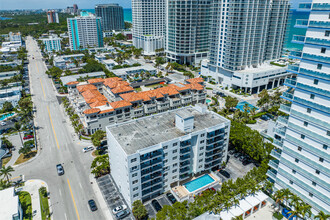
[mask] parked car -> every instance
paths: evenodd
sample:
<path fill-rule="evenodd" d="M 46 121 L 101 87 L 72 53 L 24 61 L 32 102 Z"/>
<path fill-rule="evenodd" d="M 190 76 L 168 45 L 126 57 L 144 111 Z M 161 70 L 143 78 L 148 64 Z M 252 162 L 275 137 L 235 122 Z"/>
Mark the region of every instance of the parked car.
<path fill-rule="evenodd" d="M 235 152 L 234 148 L 233 150 L 231 150 L 230 149 L 229 154 L 234 154 Z"/>
<path fill-rule="evenodd" d="M 6 122 L 1 122 L 0 124 L 3 126 L 7 125 L 6 124 Z"/>
<path fill-rule="evenodd" d="M 174 196 L 170 193 L 167 193 L 166 195 L 169 201 L 173 204 L 176 202 L 177 202 L 177 201 Z"/>
<path fill-rule="evenodd" d="M 28 136 L 24 136 L 23 139 L 26 140 L 30 139 L 34 137 L 33 135 L 26 135 Z"/>
<path fill-rule="evenodd" d="M 122 219 L 129 215 L 130 213 L 127 209 L 126 210 L 120 211 L 120 212 L 116 214 L 116 218 L 118 219 Z"/>
<path fill-rule="evenodd" d="M 89 206 L 91 210 L 92 211 L 96 211 L 98 209 L 94 200 L 92 199 L 88 201 Z"/>
<path fill-rule="evenodd" d="M 227 178 L 230 178 L 230 174 L 226 171 L 225 170 L 221 170 L 218 172 Z"/>
<path fill-rule="evenodd" d="M 83 148 L 83 153 L 87 153 L 86 152 L 94 150 L 94 147 L 93 146 L 90 146 Z"/>
<path fill-rule="evenodd" d="M 270 117 L 266 115 L 263 115 L 259 118 L 266 121 L 267 121 L 271 118 Z"/>
<path fill-rule="evenodd" d="M 64 174 L 64 169 L 62 165 L 61 164 L 57 164 L 56 166 L 58 175 L 60 176 Z"/>
<path fill-rule="evenodd" d="M 244 159 L 246 160 L 243 160 L 242 164 L 245 166 L 253 162 L 249 159 Z"/>
<path fill-rule="evenodd" d="M 153 207 L 154 207 L 157 212 L 161 210 L 162 208 L 162 207 L 157 200 L 153 199 L 155 200 L 151 200 L 153 201 L 151 202 Z"/>
<path fill-rule="evenodd" d="M 243 155 L 239 157 L 239 161 L 243 162 L 244 159 L 245 161 L 246 157 Z"/>
<path fill-rule="evenodd" d="M 112 210 L 113 214 L 115 214 L 119 213 L 119 212 L 127 209 L 127 206 L 125 205 L 120 205 L 122 206 L 118 206 Z"/>
<path fill-rule="evenodd" d="M 240 157 L 241 155 L 241 153 L 235 153 L 234 156 L 236 158 Z"/>

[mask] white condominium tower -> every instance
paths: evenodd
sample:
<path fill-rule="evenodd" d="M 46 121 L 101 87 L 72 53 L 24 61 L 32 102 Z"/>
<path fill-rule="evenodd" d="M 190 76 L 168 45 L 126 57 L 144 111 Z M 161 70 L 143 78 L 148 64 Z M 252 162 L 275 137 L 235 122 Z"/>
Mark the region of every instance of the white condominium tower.
<path fill-rule="evenodd" d="M 211 0 L 192 0 L 188 1 L 174 0 L 167 0 L 166 27 L 166 52 L 168 60 L 172 62 L 176 62 L 181 64 L 194 65 L 199 64 L 202 59 L 206 59 L 209 48 L 209 42 L 210 12 Z"/>
<path fill-rule="evenodd" d="M 143 48 L 143 55 L 154 55 L 156 49 L 164 48 L 165 38 L 165 0 L 132 0 L 132 10 L 133 32 L 133 45 L 138 48 Z"/>
<path fill-rule="evenodd" d="M 303 51 L 295 51 L 292 53 L 294 57 L 301 59 L 300 66 L 289 66 L 289 70 L 297 74 L 297 80 L 286 80 L 286 85 L 290 87 L 287 92 L 283 93 L 283 98 L 292 103 L 288 105 L 282 105 L 281 110 L 290 115 L 287 117 L 281 117 L 277 120 L 278 125 L 275 131 L 275 138 L 274 143 L 277 148 L 271 154 L 275 159 L 269 162 L 271 168 L 267 174 L 271 180 L 275 182 L 275 189 L 288 188 L 306 202 L 313 207 L 312 211 L 315 216 L 320 210 L 330 215 L 330 157 L 329 153 L 330 139 L 330 16 L 330 4 L 328 0 L 319 0 L 312 3 L 303 3 L 298 6 L 305 10 L 310 10 L 310 14 L 309 19 L 301 19 L 297 20 L 296 26 L 307 28 L 306 36 L 293 36 L 293 42 L 304 44 Z"/>
<path fill-rule="evenodd" d="M 289 10 L 289 0 L 212 0 L 212 6 L 210 32 L 210 47 L 208 69 L 213 75 L 215 79 L 226 86 L 233 87 L 247 88 L 250 90 L 262 84 L 254 84 L 258 77 L 265 78 L 270 76 L 266 73 L 271 73 L 271 75 L 285 73 L 285 71 L 273 68 L 266 64 L 268 61 L 280 58 L 281 56 L 288 18 Z M 258 73 L 257 77 L 253 74 Z"/>

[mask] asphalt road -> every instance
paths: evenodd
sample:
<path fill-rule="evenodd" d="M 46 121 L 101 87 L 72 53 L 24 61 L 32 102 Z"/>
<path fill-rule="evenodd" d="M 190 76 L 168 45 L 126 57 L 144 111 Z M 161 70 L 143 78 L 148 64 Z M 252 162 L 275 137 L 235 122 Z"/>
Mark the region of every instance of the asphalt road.
<path fill-rule="evenodd" d="M 73 134 L 73 129 L 67 124 L 71 122 L 65 121 L 65 114 L 58 103 L 52 83 L 45 73 L 46 68 L 36 42 L 31 37 L 27 37 L 26 43 L 29 56 L 29 67 L 32 99 L 36 107 L 36 112 L 35 123 L 38 129 L 38 135 L 41 151 L 37 158 L 26 164 L 16 167 L 12 177 L 25 174 L 25 180 L 32 179 L 40 179 L 46 181 L 49 187 L 51 203 L 53 214 L 52 219 L 58 220 L 93 219 L 106 219 L 100 209 L 95 212 L 91 212 L 87 203 L 89 199 L 94 199 L 99 205 L 91 185 L 89 177 L 92 158 L 90 153 L 82 153 L 82 148 L 89 144 L 81 142 Z M 65 172 L 63 176 L 58 176 L 55 165 L 60 163 L 63 164 Z"/>

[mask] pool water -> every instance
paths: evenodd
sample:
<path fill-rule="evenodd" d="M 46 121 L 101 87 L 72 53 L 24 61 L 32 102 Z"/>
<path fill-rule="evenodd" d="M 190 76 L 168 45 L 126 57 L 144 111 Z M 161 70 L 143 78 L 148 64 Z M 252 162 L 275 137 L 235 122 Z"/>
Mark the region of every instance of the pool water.
<path fill-rule="evenodd" d="M 4 114 L 0 116 L 0 121 L 5 120 L 5 119 L 14 115 L 14 113 L 9 113 L 11 114 Z"/>
<path fill-rule="evenodd" d="M 243 113 L 244 111 L 244 105 L 247 104 L 248 104 L 248 105 L 251 109 L 255 108 L 253 109 L 258 110 L 258 108 L 245 101 L 238 103 L 236 107 L 236 109 L 238 109 L 242 111 Z M 246 111 L 249 112 L 249 111 L 250 110 Z"/>
<path fill-rule="evenodd" d="M 212 101 L 210 99 L 206 99 L 206 103 L 210 103 Z"/>
<path fill-rule="evenodd" d="M 203 176 L 193 180 L 185 184 L 184 185 L 189 192 L 193 192 L 211 183 L 215 181 L 212 177 L 207 174 Z"/>

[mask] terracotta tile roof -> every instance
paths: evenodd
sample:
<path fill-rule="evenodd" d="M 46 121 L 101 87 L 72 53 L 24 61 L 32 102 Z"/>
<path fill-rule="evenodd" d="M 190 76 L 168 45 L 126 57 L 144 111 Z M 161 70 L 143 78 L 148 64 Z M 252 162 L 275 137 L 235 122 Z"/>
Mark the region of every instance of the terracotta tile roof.
<path fill-rule="evenodd" d="M 86 80 L 89 81 L 87 82 L 91 84 L 96 83 L 104 82 L 104 79 L 100 78 L 95 78 L 93 79 Z"/>
<path fill-rule="evenodd" d="M 85 99 L 86 103 L 88 103 L 90 107 L 94 108 L 95 107 L 106 105 L 108 103 L 107 98 L 100 93 L 95 86 L 91 84 L 89 84 L 85 85 L 77 86 L 77 88 L 80 93 L 83 97 Z"/>
<path fill-rule="evenodd" d="M 131 102 L 139 101 L 141 100 L 142 102 L 143 98 L 140 93 L 132 92 L 130 93 L 125 93 L 120 95 L 120 97 L 126 101 Z"/>
<path fill-rule="evenodd" d="M 80 83 L 77 81 L 72 81 L 70 82 L 69 82 L 65 85 L 74 85 Z"/>
<path fill-rule="evenodd" d="M 127 92 L 134 91 L 134 90 L 131 86 L 127 86 L 125 85 L 123 86 L 119 86 L 112 89 L 111 90 L 112 93 L 117 94 Z"/>
<path fill-rule="evenodd" d="M 200 77 L 196 78 L 193 78 L 185 80 L 190 83 L 199 83 L 204 82 L 204 79 Z"/>
<path fill-rule="evenodd" d="M 121 101 L 111 102 L 110 105 L 115 109 L 120 108 L 128 106 L 129 106 L 133 105 L 129 102 L 124 100 L 119 100 Z"/>
<path fill-rule="evenodd" d="M 82 113 L 86 114 L 90 114 L 97 113 L 101 110 L 98 108 L 93 108 L 89 109 L 87 109 Z"/>
<path fill-rule="evenodd" d="M 116 77 L 111 77 L 113 78 L 108 78 L 104 79 L 103 85 L 104 84 L 106 86 L 107 86 L 111 89 L 119 86 L 130 85 L 128 82 L 122 80 L 122 78 Z"/>
<path fill-rule="evenodd" d="M 114 109 L 107 109 L 105 110 L 101 111 L 97 114 L 101 114 L 114 111 Z"/>
<path fill-rule="evenodd" d="M 87 85 L 83 85 L 77 86 L 77 88 L 80 93 L 88 90 L 97 90 L 97 87 L 95 85 L 89 84 L 85 84 Z"/>

